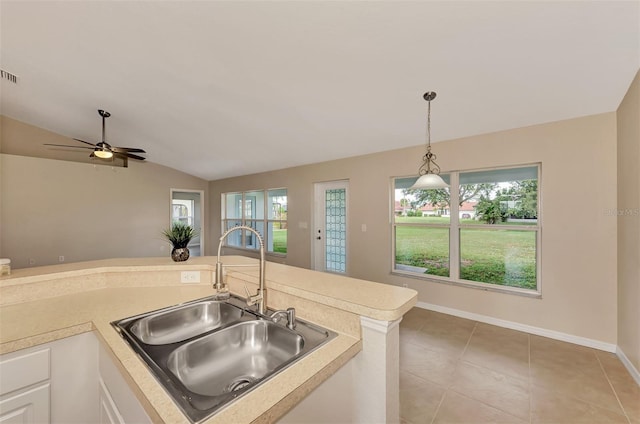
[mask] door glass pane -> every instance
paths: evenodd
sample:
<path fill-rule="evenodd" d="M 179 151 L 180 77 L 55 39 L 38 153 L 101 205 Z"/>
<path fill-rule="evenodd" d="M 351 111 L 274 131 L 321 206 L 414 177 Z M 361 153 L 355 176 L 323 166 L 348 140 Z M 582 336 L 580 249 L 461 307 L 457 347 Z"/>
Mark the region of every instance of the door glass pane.
<path fill-rule="evenodd" d="M 325 190 L 325 269 L 328 271 L 341 272 L 346 272 L 346 188 Z"/>
<path fill-rule="evenodd" d="M 396 226 L 395 231 L 395 269 L 399 270 L 439 276 L 449 276 L 449 229 L 445 228 L 410 226 Z"/>
<path fill-rule="evenodd" d="M 536 231 L 506 230 L 466 229 L 460 229 L 460 279 L 531 289 L 536 289 Z"/>

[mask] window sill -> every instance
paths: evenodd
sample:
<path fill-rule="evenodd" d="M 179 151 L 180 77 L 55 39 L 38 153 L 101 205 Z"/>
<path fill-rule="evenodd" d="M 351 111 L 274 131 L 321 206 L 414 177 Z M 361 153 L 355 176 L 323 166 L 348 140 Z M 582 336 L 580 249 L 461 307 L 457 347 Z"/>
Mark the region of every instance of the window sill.
<path fill-rule="evenodd" d="M 514 295 L 532 298 L 541 299 L 542 295 L 540 291 L 531 290 L 514 287 L 497 285 L 485 283 L 479 283 L 468 281 L 456 280 L 444 278 L 439 278 L 436 276 L 424 276 L 419 274 L 397 270 L 393 270 L 389 273 L 392 275 L 411 278 L 425 281 L 462 287 L 485 291 Z"/>

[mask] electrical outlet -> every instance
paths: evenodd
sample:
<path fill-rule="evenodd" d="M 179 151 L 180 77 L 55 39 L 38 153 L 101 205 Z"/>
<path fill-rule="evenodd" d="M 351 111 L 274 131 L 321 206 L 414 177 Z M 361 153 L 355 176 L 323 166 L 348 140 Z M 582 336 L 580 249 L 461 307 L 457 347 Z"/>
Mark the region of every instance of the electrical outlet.
<path fill-rule="evenodd" d="M 181 283 L 199 283 L 200 281 L 200 271 L 182 271 L 181 274 Z"/>
<path fill-rule="evenodd" d="M 407 288 L 408 288 L 408 284 L 404 283 L 402 286 L 402 287 Z"/>
<path fill-rule="evenodd" d="M 29 266 L 34 266 L 36 264 L 36 260 L 34 258 L 30 258 L 29 261 Z"/>
<path fill-rule="evenodd" d="M 65 261 L 65 257 L 62 255 L 60 255 L 59 258 L 59 262 L 61 263 Z"/>

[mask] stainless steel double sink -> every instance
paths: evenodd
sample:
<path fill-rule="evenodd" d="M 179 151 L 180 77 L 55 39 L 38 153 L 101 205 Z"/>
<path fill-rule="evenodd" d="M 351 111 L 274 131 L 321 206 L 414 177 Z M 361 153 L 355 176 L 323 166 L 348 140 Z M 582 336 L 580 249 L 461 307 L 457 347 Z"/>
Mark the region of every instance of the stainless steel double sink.
<path fill-rule="evenodd" d="M 205 420 L 230 402 L 247 393 L 337 335 L 331 331 L 298 319 L 294 331 L 284 325 L 247 308 L 241 299 L 234 297 L 226 301 L 217 301 L 210 297 L 111 322 L 113 326 L 144 361 L 154 375 L 189 419 L 195 423 Z"/>

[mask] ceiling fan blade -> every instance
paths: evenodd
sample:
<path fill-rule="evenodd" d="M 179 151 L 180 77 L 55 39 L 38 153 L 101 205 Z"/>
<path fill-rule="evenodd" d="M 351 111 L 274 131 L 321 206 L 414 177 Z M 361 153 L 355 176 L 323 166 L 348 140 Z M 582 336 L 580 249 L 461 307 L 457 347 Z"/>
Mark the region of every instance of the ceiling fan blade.
<path fill-rule="evenodd" d="M 144 161 L 146 158 L 141 156 L 130 153 L 124 152 L 115 152 L 114 154 L 115 156 L 132 158 L 133 159 Z"/>
<path fill-rule="evenodd" d="M 90 145 L 95 147 L 95 144 L 93 143 L 87 142 L 83 140 L 75 138 L 74 139 L 74 140 Z"/>
<path fill-rule="evenodd" d="M 44 145 L 60 147 L 75 148 L 81 148 L 94 150 L 96 148 L 94 147 L 76 146 L 66 145 L 52 144 L 48 143 L 44 143 Z"/>
<path fill-rule="evenodd" d="M 114 152 L 124 153 L 126 152 L 145 153 L 146 153 L 146 151 L 142 149 L 138 148 L 117 147 L 116 147 L 111 147 L 111 150 Z"/>

